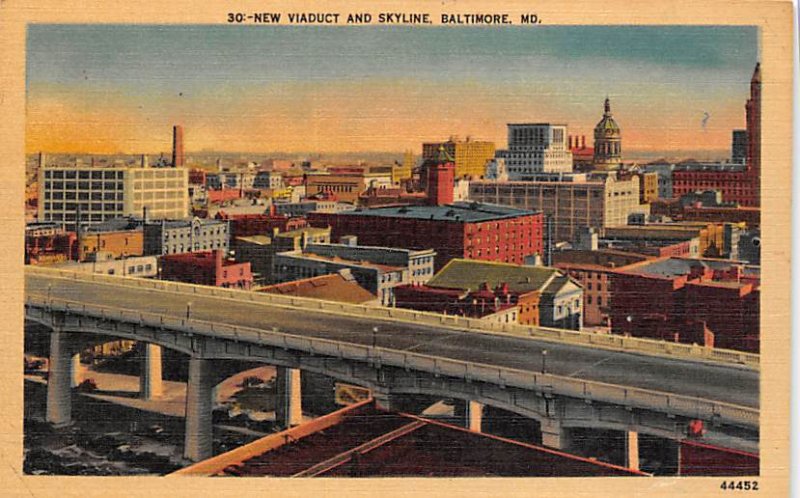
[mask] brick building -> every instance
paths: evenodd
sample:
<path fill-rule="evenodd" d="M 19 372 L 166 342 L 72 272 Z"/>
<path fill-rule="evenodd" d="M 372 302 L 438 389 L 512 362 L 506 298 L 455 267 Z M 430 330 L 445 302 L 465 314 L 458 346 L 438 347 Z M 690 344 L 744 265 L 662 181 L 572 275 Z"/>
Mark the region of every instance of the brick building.
<path fill-rule="evenodd" d="M 580 283 L 583 289 L 583 320 L 585 325 L 592 326 L 605 326 L 609 324 L 608 314 L 610 303 L 613 298 L 613 289 L 611 284 L 612 274 L 632 264 L 647 260 L 649 256 L 627 252 L 612 250 L 599 249 L 597 250 L 571 250 L 554 252 L 552 258 L 552 266 L 564 270 L 574 279 Z"/>
<path fill-rule="evenodd" d="M 321 227 L 331 227 L 333 239 L 337 240 L 344 236 L 354 235 L 362 245 L 413 249 L 432 249 L 436 251 L 435 270 L 441 269 L 452 258 L 465 258 L 522 264 L 527 256 L 543 255 L 543 214 L 510 207 L 472 202 L 452 202 L 454 191 L 453 162 L 441 149 L 440 159 L 434 162 L 429 161 L 428 176 L 428 205 L 401 206 L 358 210 L 333 214 L 314 212 L 308 214 L 309 225 Z"/>
<path fill-rule="evenodd" d="M 703 344 L 715 347 L 755 352 L 759 351 L 759 272 L 757 268 L 720 260 L 698 260 L 675 258 L 662 258 L 632 265 L 614 273 L 611 280 L 614 291 L 610 309 L 611 326 L 614 333 L 668 340 L 678 342 Z"/>
<path fill-rule="evenodd" d="M 395 289 L 396 307 L 486 319 L 507 323 L 575 329 L 581 328 L 582 288 L 558 269 L 535 266 L 527 266 L 462 259 L 453 259 L 425 285 L 406 285 Z"/>
<path fill-rule="evenodd" d="M 159 272 L 161 279 L 195 284 L 229 288 L 250 289 L 253 279 L 249 263 L 238 263 L 225 258 L 225 252 L 221 250 L 215 250 L 178 254 L 173 254 L 162 256 L 159 262 Z"/>
<path fill-rule="evenodd" d="M 77 236 L 75 232 L 66 231 L 61 223 L 41 222 L 35 222 L 26 224 L 25 237 L 25 264 L 48 264 L 61 262 L 73 259 L 77 256 Z"/>
<path fill-rule="evenodd" d="M 258 235 L 271 235 L 276 228 L 279 232 L 283 232 L 295 230 L 305 227 L 308 222 L 302 217 L 296 217 L 285 215 L 263 214 L 229 214 L 223 210 L 218 212 L 215 216 L 216 219 L 230 222 L 231 238 Z"/>
<path fill-rule="evenodd" d="M 487 162 L 493 159 L 495 154 L 495 143 L 485 141 L 474 141 L 469 137 L 465 140 L 460 140 L 452 136 L 447 142 L 424 143 L 422 147 L 422 155 L 423 161 L 434 161 L 438 158 L 440 148 L 444 148 L 448 155 L 453 158 L 455 170 L 454 174 L 456 178 L 470 177 L 479 178 L 484 175 Z"/>
<path fill-rule="evenodd" d="M 723 199 L 728 202 L 735 202 L 743 206 L 754 207 L 760 206 L 761 142 L 761 79 L 760 64 L 757 64 L 750 82 L 750 97 L 746 104 L 746 156 L 744 165 L 734 164 L 716 166 L 693 163 L 678 165 L 673 173 L 673 193 L 675 197 L 698 190 L 716 190 L 722 192 Z"/>
<path fill-rule="evenodd" d="M 133 217 L 117 218 L 83 228 L 78 234 L 78 261 L 85 261 L 91 258 L 96 258 L 97 253 L 104 253 L 114 258 L 123 258 L 131 256 L 140 256 L 144 254 L 143 219 Z"/>

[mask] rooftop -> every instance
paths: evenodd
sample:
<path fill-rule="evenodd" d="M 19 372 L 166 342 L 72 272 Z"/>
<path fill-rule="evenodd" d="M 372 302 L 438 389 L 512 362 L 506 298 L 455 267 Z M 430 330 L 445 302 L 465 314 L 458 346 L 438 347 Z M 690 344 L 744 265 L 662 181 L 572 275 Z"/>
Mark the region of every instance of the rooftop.
<path fill-rule="evenodd" d="M 661 277 L 673 278 L 688 274 L 692 267 L 701 266 L 712 270 L 725 271 L 737 266 L 742 267 L 743 274 L 753 277 L 757 277 L 760 273 L 760 268 L 753 266 L 746 266 L 740 263 L 719 259 L 666 258 L 663 258 L 632 265 L 628 268 L 624 269 L 624 273 L 656 276 Z"/>
<path fill-rule="evenodd" d="M 87 226 L 82 230 L 85 232 L 109 232 L 135 230 L 140 230 L 144 223 L 141 218 L 133 217 L 122 217 L 107 220 L 105 221 Z"/>
<path fill-rule="evenodd" d="M 332 257 L 301 251 L 289 251 L 278 253 L 278 256 L 303 259 L 334 263 L 349 266 L 377 269 L 383 272 L 389 272 L 402 271 L 406 268 L 401 267 L 374 263 L 364 260 L 352 259 L 348 259 L 337 256 Z"/>
<path fill-rule="evenodd" d="M 642 472 L 584 458 L 543 447 L 467 430 L 459 427 L 406 414 L 385 411 L 379 408 L 370 400 L 347 407 L 292 429 L 266 437 L 181 470 L 176 474 L 241 477 L 269 476 L 296 477 L 467 477 L 492 476 L 523 477 L 610 476 L 614 475 L 643 476 Z"/>
<path fill-rule="evenodd" d="M 523 210 L 511 207 L 473 202 L 458 202 L 442 206 L 434 206 L 420 205 L 393 207 L 383 207 L 338 213 L 343 216 L 366 216 L 444 221 L 459 221 L 472 223 L 514 218 L 520 216 L 537 214 L 533 211 Z"/>
<path fill-rule="evenodd" d="M 264 292 L 291 296 L 311 298 L 332 301 L 354 304 L 360 304 L 377 300 L 376 296 L 359 285 L 348 271 L 342 272 L 272 285 L 261 288 L 258 292 Z"/>
<path fill-rule="evenodd" d="M 462 259 L 456 258 L 447 263 L 426 285 L 430 287 L 477 290 L 484 282 L 493 288 L 503 283 L 507 284 L 510 291 L 523 293 L 542 289 L 554 276 L 562 274 L 559 270 L 545 267 L 526 266 L 504 263 Z"/>

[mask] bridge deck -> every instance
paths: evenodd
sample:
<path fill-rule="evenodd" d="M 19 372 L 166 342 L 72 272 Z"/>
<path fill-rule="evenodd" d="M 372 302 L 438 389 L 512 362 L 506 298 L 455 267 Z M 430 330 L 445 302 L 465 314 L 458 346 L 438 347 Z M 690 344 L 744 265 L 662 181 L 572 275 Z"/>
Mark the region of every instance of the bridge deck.
<path fill-rule="evenodd" d="M 354 316 L 235 300 L 224 297 L 192 294 L 30 274 L 26 274 L 26 293 L 84 302 L 90 304 L 144 311 L 185 318 L 189 301 L 192 318 L 231 325 L 271 330 L 275 328 L 288 333 L 365 345 L 375 344 L 382 347 L 535 372 L 546 368 L 547 373 L 582 379 L 701 398 L 754 408 L 759 406 L 759 376 L 757 371 L 710 363 L 600 349 L 573 344 L 497 335 L 470 334 L 443 327 L 389 321 L 362 316 Z M 547 354 L 544 360 L 542 353 L 546 348 Z"/>

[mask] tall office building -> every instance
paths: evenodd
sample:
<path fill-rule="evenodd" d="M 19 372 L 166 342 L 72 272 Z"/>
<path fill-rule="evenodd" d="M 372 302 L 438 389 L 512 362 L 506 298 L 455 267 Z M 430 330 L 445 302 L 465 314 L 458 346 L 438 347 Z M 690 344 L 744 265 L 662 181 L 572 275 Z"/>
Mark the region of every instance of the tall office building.
<path fill-rule="evenodd" d="M 474 141 L 469 137 L 465 140 L 460 140 L 452 136 L 447 142 L 423 143 L 423 161 L 436 161 L 439 155 L 440 148 L 443 147 L 449 156 L 453 158 L 455 168 L 454 173 L 456 178 L 472 177 L 477 179 L 483 177 L 488 162 L 495 157 L 495 143 L 485 141 Z"/>
<path fill-rule="evenodd" d="M 747 130 L 733 130 L 732 135 L 731 163 L 744 164 L 746 161 L 748 144 L 747 139 Z"/>
<path fill-rule="evenodd" d="M 75 230 L 79 212 L 82 224 L 94 224 L 115 218 L 129 216 L 143 216 L 146 208 L 148 218 L 185 218 L 189 212 L 188 189 L 188 174 L 186 168 L 137 168 L 133 167 L 93 168 L 86 166 L 69 167 L 44 167 L 39 170 L 39 207 L 38 216 L 40 221 L 52 221 L 62 224 L 69 230 Z"/>
<path fill-rule="evenodd" d="M 175 125 L 173 128 L 173 139 L 172 162 L 172 166 L 176 168 L 184 166 L 185 160 L 183 137 L 183 126 L 179 125 Z"/>
<path fill-rule="evenodd" d="M 567 143 L 567 125 L 556 125 L 545 123 L 533 123 L 531 124 L 508 124 L 508 149 L 497 151 L 496 158 L 505 160 L 508 175 L 510 180 L 526 180 L 539 173 L 568 173 L 572 171 L 573 165 L 573 159 Z"/>

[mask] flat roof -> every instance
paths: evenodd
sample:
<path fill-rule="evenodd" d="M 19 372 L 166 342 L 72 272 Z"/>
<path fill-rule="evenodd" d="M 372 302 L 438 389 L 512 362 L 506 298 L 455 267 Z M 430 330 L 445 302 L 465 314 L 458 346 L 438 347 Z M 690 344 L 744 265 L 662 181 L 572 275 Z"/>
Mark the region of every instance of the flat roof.
<path fill-rule="evenodd" d="M 440 206 L 417 205 L 393 207 L 382 207 L 360 210 L 342 212 L 337 214 L 343 216 L 365 216 L 410 219 L 421 219 L 439 221 L 456 221 L 472 223 L 514 218 L 521 216 L 537 214 L 537 212 L 499 205 L 474 202 L 454 202 L 456 203 Z"/>

